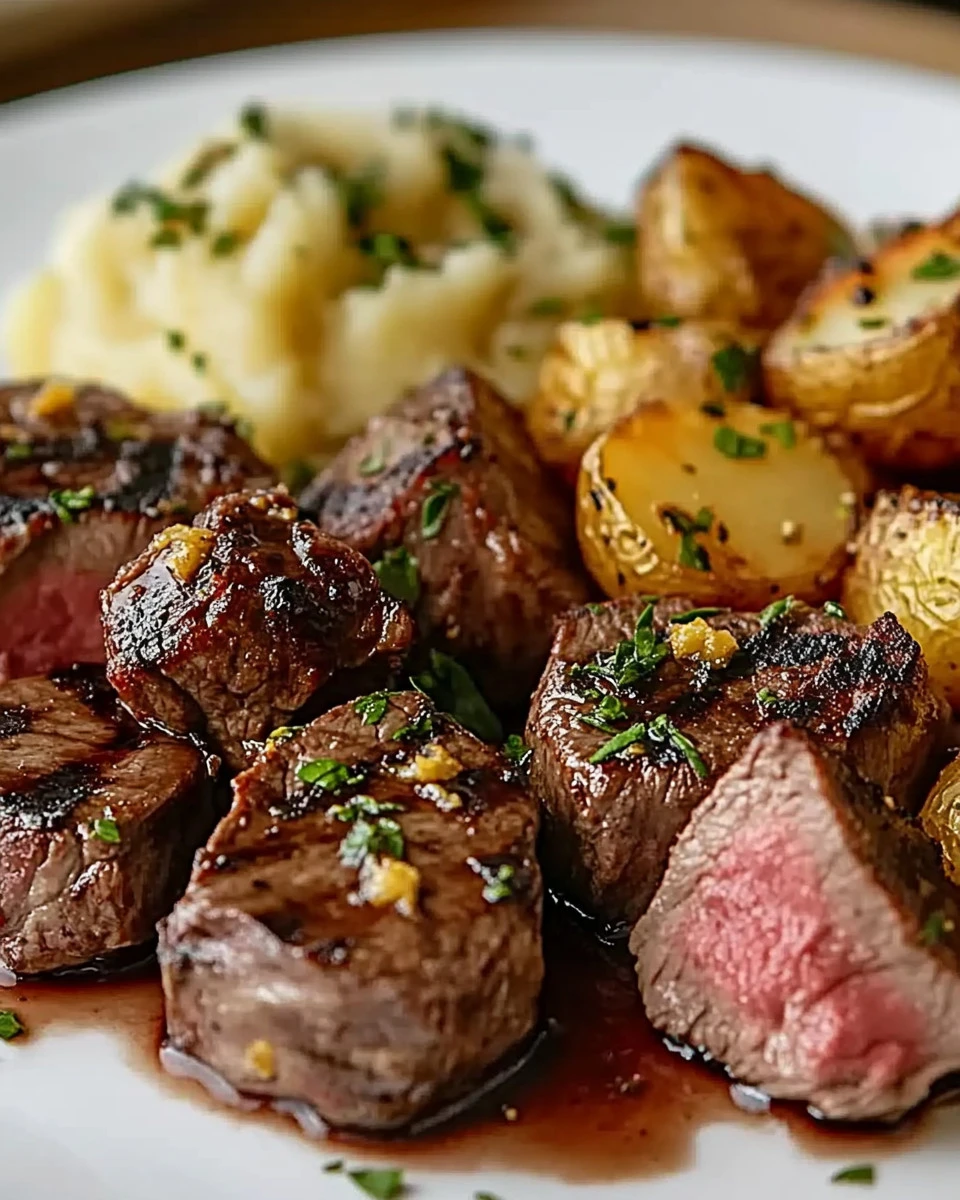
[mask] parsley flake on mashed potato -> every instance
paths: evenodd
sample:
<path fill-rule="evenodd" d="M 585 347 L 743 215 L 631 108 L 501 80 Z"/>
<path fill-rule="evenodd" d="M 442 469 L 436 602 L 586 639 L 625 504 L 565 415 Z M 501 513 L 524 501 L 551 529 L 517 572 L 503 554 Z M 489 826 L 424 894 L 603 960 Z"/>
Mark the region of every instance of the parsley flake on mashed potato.
<path fill-rule="evenodd" d="M 635 266 L 629 228 L 583 202 L 565 179 L 550 175 L 525 145 L 435 111 L 403 111 L 387 116 L 292 111 L 249 105 L 231 128 L 208 138 L 151 183 L 134 183 L 68 213 L 53 244 L 50 264 L 17 292 L 6 315 L 5 352 L 18 375 L 63 375 L 107 381 L 150 408 L 179 409 L 219 400 L 252 431 L 256 448 L 276 464 L 324 454 L 403 392 L 451 364 L 471 365 L 518 403 L 534 392 L 539 361 L 559 320 L 586 312 L 631 313 Z"/>

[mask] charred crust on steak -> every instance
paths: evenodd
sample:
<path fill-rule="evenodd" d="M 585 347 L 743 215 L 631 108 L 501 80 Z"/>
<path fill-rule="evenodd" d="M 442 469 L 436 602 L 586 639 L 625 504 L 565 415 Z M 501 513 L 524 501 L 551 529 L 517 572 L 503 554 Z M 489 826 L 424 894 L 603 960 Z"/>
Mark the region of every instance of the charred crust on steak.
<path fill-rule="evenodd" d="M 29 781 L 23 791 L 0 791 L 0 812 L 14 819 L 18 825 L 26 829 L 50 831 L 62 827 L 77 807 L 94 793 L 101 774 L 99 766 L 93 763 L 83 762 L 64 765 L 43 776 Z"/>
<path fill-rule="evenodd" d="M 670 845 L 717 776 L 728 768 L 757 729 L 783 718 L 807 729 L 825 747 L 845 757 L 858 772 L 909 811 L 920 801 L 944 732 L 945 709 L 931 688 L 920 649 L 890 613 L 868 627 L 857 627 L 798 604 L 764 627 L 758 615 L 723 612 L 705 618 L 709 627 L 729 631 L 739 648 L 726 665 L 709 668 L 694 658 L 663 657 L 649 673 L 622 686 L 584 670 L 632 636 L 645 602 L 635 598 L 572 611 L 559 619 L 551 658 L 531 706 L 526 739 L 533 750 L 530 781 L 545 805 L 543 844 L 547 869 L 580 908 L 609 922 L 632 921 L 643 912 L 663 871 Z M 636 739 L 638 745 L 591 762 L 615 731 L 667 719 L 691 743 L 707 769 L 699 779 L 677 739 Z M 616 695 L 624 706 L 622 719 L 605 733 L 584 723 L 604 695 Z M 682 597 L 656 602 L 651 628 L 664 639 L 672 618 L 694 607 Z"/>
<path fill-rule="evenodd" d="M 8 738 L 24 733 L 30 728 L 32 721 L 32 715 L 29 706 L 24 704 L 16 705 L 0 705 L 0 738 Z"/>
<path fill-rule="evenodd" d="M 368 560 L 301 519 L 289 494 L 283 488 L 221 497 L 196 517 L 192 527 L 178 526 L 161 534 L 139 557 L 124 567 L 102 596 L 109 679 L 135 714 L 179 733 L 204 733 L 232 767 L 241 770 L 271 731 L 288 723 L 308 703 L 316 708 L 360 689 L 363 672 L 382 682 L 400 663 L 412 636 L 412 622 L 402 606 L 383 592 Z M 189 570 L 184 569 L 176 556 L 192 538 L 198 545 L 188 547 Z"/>
<path fill-rule="evenodd" d="M 398 743 L 395 735 L 431 709 L 421 694 L 392 693 L 380 718 L 370 724 L 352 702 L 332 710 L 292 736 L 271 744 L 234 783 L 234 804 L 196 864 L 188 891 L 161 928 L 159 949 L 171 1046 L 209 1065 L 242 1093 L 311 1105 L 323 1119 L 339 1127 L 375 1130 L 401 1129 L 466 1093 L 535 1029 L 542 970 L 540 877 L 535 855 L 537 808 L 531 796 L 505 778 L 499 753 L 439 714 L 429 739 Z M 390 847 L 369 850 L 381 867 L 398 862 L 419 881 L 414 908 L 392 895 L 374 897 L 361 887 L 366 861 L 345 853 L 345 842 L 361 812 L 372 822 L 385 813 L 394 827 Z M 337 788 L 315 783 L 316 801 L 283 820 L 274 816 L 303 790 L 302 767 L 318 763 L 341 766 L 354 782 Z M 244 1052 L 258 1039 L 274 1047 L 276 1072 L 269 1078 L 251 1073 Z M 446 810 L 422 793 L 420 773 L 437 773 L 462 802 Z M 466 800 L 468 789 L 484 795 Z"/>
<path fill-rule="evenodd" d="M 403 548 L 417 563 L 419 596 L 412 609 L 425 642 L 460 659 L 494 707 L 518 705 L 528 699 L 546 659 L 553 617 L 587 597 L 589 590 L 575 548 L 575 534 L 566 498 L 538 460 L 520 414 L 474 374 L 456 368 L 408 395 L 387 413 L 372 419 L 363 433 L 351 441 L 300 498 L 325 532 L 344 540 L 374 561 Z"/>

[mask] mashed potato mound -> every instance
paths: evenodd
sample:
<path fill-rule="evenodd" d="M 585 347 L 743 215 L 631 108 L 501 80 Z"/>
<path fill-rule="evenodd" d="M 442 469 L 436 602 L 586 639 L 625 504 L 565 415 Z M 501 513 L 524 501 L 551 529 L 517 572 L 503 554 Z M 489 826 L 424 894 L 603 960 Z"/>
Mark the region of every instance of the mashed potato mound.
<path fill-rule="evenodd" d="M 210 137 L 151 184 L 130 184 L 111 198 L 94 200 L 69 213 L 54 243 L 51 263 L 16 294 L 7 315 L 4 348 L 19 375 L 57 374 L 98 380 L 117 386 L 150 408 L 180 408 L 218 401 L 247 425 L 259 451 L 276 464 L 322 456 L 405 390 L 454 363 L 471 365 L 519 403 L 534 389 L 537 367 L 558 319 L 590 313 L 630 314 L 634 273 L 630 226 L 584 204 L 565 180 L 549 174 L 525 145 L 434 111 L 405 111 L 386 116 L 285 111 L 250 105 L 231 129 Z"/>

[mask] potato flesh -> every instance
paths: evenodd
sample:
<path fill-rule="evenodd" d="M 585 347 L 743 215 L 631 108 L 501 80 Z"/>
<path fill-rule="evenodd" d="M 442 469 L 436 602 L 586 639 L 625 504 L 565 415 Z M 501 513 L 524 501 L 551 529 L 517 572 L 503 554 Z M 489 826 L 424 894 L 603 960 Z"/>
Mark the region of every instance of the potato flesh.
<path fill-rule="evenodd" d="M 651 406 L 618 427 L 606 440 L 601 459 L 603 476 L 615 480 L 615 494 L 630 517 L 645 531 L 659 558 L 676 563 L 682 540 L 663 518 L 664 509 L 676 508 L 693 517 L 703 507 L 714 515 L 710 533 L 696 538 L 708 551 L 714 571 L 723 573 L 723 561 L 737 560 L 737 575 L 774 580 L 817 575 L 838 545 L 843 545 L 850 529 L 852 501 L 850 480 L 838 460 L 824 450 L 821 440 L 794 423 L 797 444 L 789 450 L 760 427 L 789 419 L 783 414 L 746 404 L 728 404 L 725 419 L 712 419 L 699 411 L 663 405 Z M 763 439 L 767 446 L 764 458 L 729 458 L 714 447 L 713 436 L 719 425 L 728 425 L 739 433 Z M 729 536 L 720 541 L 721 526 Z"/>
<path fill-rule="evenodd" d="M 793 330 L 791 339 L 798 350 L 822 349 L 831 350 L 865 343 L 889 336 L 919 317 L 949 308 L 960 295 L 960 277 L 946 280 L 915 279 L 912 272 L 936 253 L 955 259 L 960 251 L 956 243 L 938 234 L 934 237 L 925 236 L 921 245 L 909 244 L 889 249 L 877 262 L 872 273 L 852 273 L 847 283 L 849 289 L 847 303 L 828 303 L 818 310 L 814 321 L 799 321 Z M 865 287 L 875 298 L 868 303 L 856 303 L 854 298 Z M 880 327 L 869 323 L 884 320 Z"/>

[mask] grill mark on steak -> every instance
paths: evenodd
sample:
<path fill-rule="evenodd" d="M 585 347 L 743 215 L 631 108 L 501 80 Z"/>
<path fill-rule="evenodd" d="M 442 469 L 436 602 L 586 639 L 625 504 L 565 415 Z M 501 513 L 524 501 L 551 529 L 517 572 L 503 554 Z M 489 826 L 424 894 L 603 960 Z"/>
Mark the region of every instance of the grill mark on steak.
<path fill-rule="evenodd" d="M 0 705 L 0 739 L 15 736 L 24 732 L 30 728 L 32 720 L 29 706 L 22 705 Z"/>
<path fill-rule="evenodd" d="M 25 782 L 25 791 L 0 791 L 0 811 L 14 818 L 17 824 L 27 829 L 50 831 L 60 828 L 77 807 L 94 793 L 101 774 L 99 767 L 91 763 L 83 762 L 64 765 L 45 775 Z"/>
<path fill-rule="evenodd" d="M 537 804 L 514 782 L 498 752 L 434 713 L 434 733 L 402 742 L 396 736 L 429 707 L 419 692 L 393 694 L 379 723 L 366 726 L 352 704 L 330 711 L 288 741 L 272 745 L 234 783 L 234 804 L 197 861 L 188 891 L 161 928 L 159 951 L 171 1045 L 209 1065 L 243 1093 L 305 1104 L 333 1125 L 370 1130 L 400 1129 L 466 1092 L 534 1029 L 543 967 L 540 936 L 541 886 L 535 855 Z M 407 915 L 389 899 L 363 893 L 362 871 L 340 851 L 352 824 L 329 812 L 332 805 L 347 805 L 359 795 L 392 808 L 385 814 L 401 828 L 405 869 L 415 871 L 419 890 Z M 303 804 L 299 767 L 314 759 L 332 759 L 365 776 L 333 794 L 314 784 L 310 803 Z M 446 812 L 425 796 L 416 760 L 445 750 L 443 788 L 464 802 Z M 270 1046 L 273 1071 L 252 1071 L 246 1051 L 254 1040 Z M 512 868 L 511 889 L 495 903 L 482 894 L 503 866 Z"/>
<path fill-rule="evenodd" d="M 569 503 L 536 456 L 521 415 L 476 376 L 465 370 L 450 370 L 400 401 L 390 412 L 373 418 L 304 492 L 300 502 L 322 529 L 375 560 L 402 547 L 416 559 L 421 591 L 412 611 L 424 642 L 461 660 L 491 703 L 509 708 L 527 701 L 546 659 L 554 616 L 588 598 L 589 590 L 578 555 Z M 424 530 L 425 506 L 440 484 L 447 489 L 441 523 Z M 383 470 L 370 472 L 369 461 L 383 461 Z"/>
<path fill-rule="evenodd" d="M 124 567 L 101 596 L 109 678 L 134 714 L 178 733 L 204 734 L 233 769 L 241 769 L 273 728 L 299 722 L 295 714 L 309 704 L 313 711 L 368 684 L 371 690 L 384 684 L 402 660 L 412 635 L 412 621 L 399 603 L 384 594 L 370 564 L 360 554 L 324 535 L 311 523 L 300 520 L 288 492 L 279 490 L 222 497 L 196 517 L 193 530 L 182 531 L 173 546 L 154 544 Z M 174 556 L 186 547 L 192 565 L 185 573 Z"/>
<path fill-rule="evenodd" d="M 605 733 L 581 722 L 597 704 L 587 693 L 593 687 L 597 698 L 616 690 L 609 680 L 583 675 L 583 666 L 632 636 L 645 602 L 635 598 L 573 611 L 561 618 L 547 670 L 532 701 L 526 739 L 532 749 L 531 784 L 544 803 L 543 853 L 547 872 L 580 909 L 612 924 L 635 921 L 649 902 L 665 867 L 669 847 L 699 802 L 760 727 L 785 717 L 810 730 L 824 746 L 845 756 L 861 774 L 911 810 L 919 801 L 944 729 L 944 708 L 931 689 L 919 647 L 890 614 L 862 629 L 799 605 L 763 630 L 756 615 L 725 612 L 709 618 L 708 625 L 731 632 L 740 647 L 726 668 L 709 670 L 695 659 L 664 658 L 654 673 L 618 690 L 629 715 Z M 589 762 L 613 733 L 639 721 L 648 724 L 665 714 L 694 745 L 709 773 L 699 779 L 680 745 L 646 739 L 643 755 Z M 671 617 L 693 606 L 680 597 L 656 603 L 654 629 L 665 636 Z M 774 703 L 759 703 L 761 689 L 776 698 Z"/>

